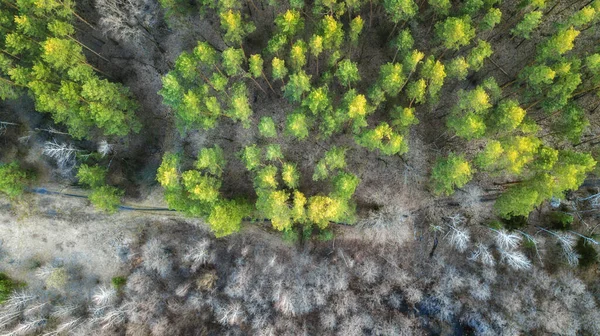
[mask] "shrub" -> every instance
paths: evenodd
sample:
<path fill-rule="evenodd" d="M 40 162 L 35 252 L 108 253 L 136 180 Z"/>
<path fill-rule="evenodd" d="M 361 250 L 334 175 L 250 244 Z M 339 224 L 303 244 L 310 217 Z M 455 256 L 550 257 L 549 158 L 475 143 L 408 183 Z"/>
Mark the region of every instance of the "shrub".
<path fill-rule="evenodd" d="M 95 189 L 94 188 L 89 196 L 90 203 L 96 207 L 109 213 L 115 213 L 118 209 L 120 205 L 120 201 L 125 191 L 112 186 L 102 186 Z"/>
<path fill-rule="evenodd" d="M 13 162 L 6 164 L 0 164 L 0 191 L 6 195 L 11 198 L 15 198 L 21 196 L 28 183 L 29 176 L 26 172 L 22 170 L 17 162 Z"/>

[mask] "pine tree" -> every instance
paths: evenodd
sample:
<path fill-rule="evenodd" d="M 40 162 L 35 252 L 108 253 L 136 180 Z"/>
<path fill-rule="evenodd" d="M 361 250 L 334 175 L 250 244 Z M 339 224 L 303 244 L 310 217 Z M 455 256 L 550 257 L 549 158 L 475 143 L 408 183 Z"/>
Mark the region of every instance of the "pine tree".
<path fill-rule="evenodd" d="M 352 174 L 345 172 L 339 172 L 333 179 L 333 190 L 332 196 L 338 199 L 349 200 L 353 195 L 360 182 L 359 178 Z"/>
<path fill-rule="evenodd" d="M 405 21 L 411 19 L 417 14 L 418 8 L 417 4 L 412 0 L 383 0 L 383 5 L 384 9 L 389 17 L 390 21 L 396 25 L 401 21 Z"/>
<path fill-rule="evenodd" d="M 301 40 L 297 40 L 292 46 L 290 52 L 290 66 L 294 71 L 298 71 L 302 69 L 306 63 L 306 58 L 307 48 L 308 48 L 305 42 Z"/>
<path fill-rule="evenodd" d="M 537 59 L 541 61 L 552 58 L 553 59 L 558 57 L 573 49 L 574 45 L 574 40 L 581 32 L 571 27 L 565 29 L 561 29 L 555 34 L 544 42 L 542 43 L 541 47 L 537 47 Z"/>
<path fill-rule="evenodd" d="M 518 101 L 511 99 L 507 99 L 507 100 L 500 102 L 491 116 L 488 125 L 489 128 L 497 132 L 512 132 L 519 126 L 525 117 L 526 111 L 520 107 Z"/>
<path fill-rule="evenodd" d="M 394 154 L 402 155 L 408 151 L 408 146 L 403 136 L 395 132 L 386 122 L 382 122 L 376 128 L 364 131 L 356 137 L 356 142 L 360 145 L 370 150 L 379 149 L 382 154 L 387 155 L 396 155 Z"/>
<path fill-rule="evenodd" d="M 589 121 L 584 110 L 577 105 L 571 104 L 562 110 L 559 118 L 552 123 L 552 130 L 572 143 L 578 143 L 580 140 L 583 133 L 590 125 Z"/>
<path fill-rule="evenodd" d="M 469 68 L 469 64 L 464 57 L 458 56 L 450 61 L 446 66 L 447 71 L 447 75 L 452 78 L 459 80 L 464 80 L 468 74 Z"/>
<path fill-rule="evenodd" d="M 265 159 L 268 161 L 279 161 L 283 159 L 283 155 L 280 144 L 270 144 L 265 147 Z"/>
<path fill-rule="evenodd" d="M 245 147 L 241 152 L 241 159 L 245 166 L 247 170 L 252 171 L 256 169 L 262 165 L 261 159 L 262 155 L 261 149 L 255 144 Z"/>
<path fill-rule="evenodd" d="M 303 101 L 302 105 L 306 107 L 314 114 L 318 114 L 326 111 L 331 109 L 331 101 L 328 88 L 327 86 L 322 86 L 317 88 L 313 88 Z"/>
<path fill-rule="evenodd" d="M 360 16 L 356 16 L 350 23 L 349 39 L 352 44 L 357 44 L 360 33 L 361 33 L 364 26 L 364 22 Z"/>
<path fill-rule="evenodd" d="M 222 64 L 226 74 L 230 77 L 236 76 L 241 74 L 245 71 L 242 68 L 245 59 L 243 51 L 240 49 L 230 48 L 226 48 L 221 55 L 222 57 Z"/>
<path fill-rule="evenodd" d="M 241 121 L 244 128 L 250 128 L 250 118 L 253 113 L 249 103 L 247 89 L 244 83 L 239 83 L 239 82 L 233 85 L 230 104 L 228 110 L 224 113 L 229 117 L 235 121 Z"/>
<path fill-rule="evenodd" d="M 293 102 L 300 102 L 304 94 L 305 93 L 310 91 L 311 87 L 310 81 L 312 76 L 308 75 L 302 69 L 290 75 L 288 83 L 284 86 L 284 96 L 291 100 Z"/>
<path fill-rule="evenodd" d="M 281 34 L 290 38 L 296 35 L 300 32 L 304 30 L 304 20 L 302 17 L 300 12 L 296 10 L 288 10 L 284 13 L 280 14 L 275 18 L 275 22 L 277 34 Z"/>
<path fill-rule="evenodd" d="M 226 162 L 223 151 L 220 146 L 216 145 L 211 148 L 202 148 L 199 153 L 195 165 L 196 169 L 200 170 L 200 171 L 204 170 L 217 177 L 221 177 Z"/>
<path fill-rule="evenodd" d="M 337 21 L 334 17 L 330 15 L 325 15 L 321 21 L 320 26 L 320 31 L 319 35 L 322 36 L 323 42 L 323 48 L 326 50 L 338 50 L 340 47 L 343 40 L 344 34 L 341 23 Z"/>
<path fill-rule="evenodd" d="M 428 93 L 430 100 L 437 100 L 438 94 L 442 87 L 446 76 L 445 67 L 439 60 L 436 61 L 432 55 L 426 59 L 421 68 L 420 72 L 422 77 L 427 81 Z"/>
<path fill-rule="evenodd" d="M 231 45 L 241 46 L 243 39 L 249 34 L 253 32 L 256 28 L 253 23 L 243 21 L 242 17 L 240 12 L 229 9 L 220 13 L 220 21 L 221 27 L 225 32 L 223 38 L 225 42 Z"/>
<path fill-rule="evenodd" d="M 392 120 L 392 125 L 396 126 L 403 130 L 411 126 L 419 123 L 419 121 L 415 115 L 415 109 L 413 108 L 404 107 L 400 106 L 396 106 L 391 113 Z"/>
<path fill-rule="evenodd" d="M 276 57 L 275 56 L 272 60 L 272 73 L 273 79 L 278 80 L 284 80 L 288 73 L 288 71 L 285 65 L 285 61 L 280 59 Z"/>
<path fill-rule="evenodd" d="M 445 158 L 438 158 L 432 170 L 432 175 L 431 175 L 433 191 L 437 194 L 451 195 L 454 191 L 455 188 L 461 188 L 472 179 L 473 170 L 468 161 L 461 155 L 451 153 Z"/>
<path fill-rule="evenodd" d="M 476 155 L 474 163 L 481 169 L 484 170 L 490 170 L 497 166 L 499 160 L 504 151 L 500 142 L 496 140 L 489 140 L 486 145 L 483 151 L 482 151 Z"/>
<path fill-rule="evenodd" d="M 212 203 L 217 201 L 220 195 L 219 190 L 221 186 L 221 181 L 214 177 L 208 175 L 204 175 L 198 171 L 194 170 L 184 171 L 182 175 L 182 182 L 185 189 L 189 194 L 190 199 L 196 200 L 205 203 Z"/>
<path fill-rule="evenodd" d="M 207 220 L 213 232 L 217 238 L 229 235 L 239 231 L 241 227 L 241 223 L 244 217 L 246 217 L 251 211 L 251 207 L 245 202 L 238 200 L 222 200 L 215 205 L 211 210 Z"/>
<path fill-rule="evenodd" d="M 266 189 L 273 190 L 278 187 L 278 183 L 277 176 L 278 170 L 276 166 L 270 165 L 262 167 L 257 170 L 256 175 L 254 179 L 254 184 L 256 189 Z"/>
<path fill-rule="evenodd" d="M 285 162 L 282 166 L 282 171 L 281 173 L 282 179 L 287 187 L 291 189 L 293 189 L 298 188 L 300 175 L 298 170 L 295 164 Z"/>
<path fill-rule="evenodd" d="M 179 156 L 176 154 L 166 152 L 162 159 L 162 162 L 157 171 L 157 176 L 156 178 L 160 185 L 168 191 L 177 189 L 180 186 L 179 179 L 180 178 L 178 169 L 179 163 Z"/>
<path fill-rule="evenodd" d="M 315 181 L 321 180 L 327 178 L 332 171 L 339 169 L 344 169 L 346 166 L 346 149 L 341 147 L 334 146 L 327 151 L 322 159 L 316 164 L 314 173 L 312 177 Z"/>
<path fill-rule="evenodd" d="M 432 8 L 434 13 L 439 16 L 444 17 L 448 15 L 452 5 L 449 0 L 428 0 L 428 5 Z"/>
<path fill-rule="evenodd" d="M 395 63 L 386 63 L 380 67 L 379 77 L 378 82 L 382 90 L 390 96 L 394 96 L 398 94 L 402 88 L 404 84 L 405 80 L 403 73 L 403 68 L 401 64 Z"/>

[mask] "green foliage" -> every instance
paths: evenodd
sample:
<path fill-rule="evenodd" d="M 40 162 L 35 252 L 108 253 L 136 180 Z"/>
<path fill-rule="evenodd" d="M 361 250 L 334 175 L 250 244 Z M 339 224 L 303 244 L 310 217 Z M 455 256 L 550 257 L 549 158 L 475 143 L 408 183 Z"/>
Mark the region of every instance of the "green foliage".
<path fill-rule="evenodd" d="M 464 57 L 458 56 L 449 62 L 446 67 L 448 76 L 460 80 L 464 80 L 468 74 L 469 68 L 469 64 Z"/>
<path fill-rule="evenodd" d="M 328 86 L 322 86 L 317 88 L 313 88 L 304 100 L 303 99 L 302 105 L 306 107 L 314 114 L 318 114 L 326 111 L 331 108 L 331 102 L 329 94 Z"/>
<path fill-rule="evenodd" d="M 383 7 L 389 18 L 392 23 L 396 24 L 401 21 L 405 21 L 411 19 L 417 14 L 418 8 L 417 4 L 412 0 L 383 0 Z"/>
<path fill-rule="evenodd" d="M 277 132 L 275 124 L 272 118 L 270 117 L 262 117 L 259 122 L 258 127 L 260 135 L 266 138 L 276 138 L 277 136 Z"/>
<path fill-rule="evenodd" d="M 254 145 L 244 147 L 241 153 L 241 159 L 245 166 L 247 170 L 252 171 L 261 166 L 261 156 L 262 158 L 261 150 L 256 144 L 252 144 Z"/>
<path fill-rule="evenodd" d="M 325 196 L 314 196 L 309 199 L 307 212 L 307 216 L 309 220 L 317 225 L 321 229 L 326 229 L 330 222 L 335 222 L 341 220 L 344 216 L 346 209 L 344 202 L 338 199 Z"/>
<path fill-rule="evenodd" d="M 540 24 L 542 20 L 543 12 L 541 11 L 533 11 L 525 14 L 522 20 L 511 30 L 511 34 L 515 36 L 527 39 L 531 39 L 531 34 Z"/>
<path fill-rule="evenodd" d="M 295 164 L 289 163 L 284 163 L 282 166 L 282 170 L 281 175 L 282 179 L 287 187 L 291 189 L 295 189 L 299 185 L 299 181 L 300 175 L 298 170 Z"/>
<path fill-rule="evenodd" d="M 359 81 L 361 77 L 360 77 L 358 69 L 358 64 L 347 59 L 345 59 L 338 63 L 338 66 L 335 74 L 339 81 L 341 85 L 346 86 L 350 86 Z"/>
<path fill-rule="evenodd" d="M 578 106 L 573 104 L 570 104 L 561 111 L 560 117 L 555 120 L 552 125 L 552 128 L 555 133 L 565 138 L 569 141 L 573 143 L 579 142 L 583 133 L 590 125 L 589 121 L 584 110 Z"/>
<path fill-rule="evenodd" d="M 332 196 L 337 199 L 348 200 L 352 197 L 356 189 L 360 182 L 360 179 L 356 176 L 352 174 L 345 172 L 339 172 L 333 179 L 333 191 Z"/>
<path fill-rule="evenodd" d="M 528 216 L 529 214 L 534 208 L 539 198 L 538 193 L 535 189 L 522 185 L 517 185 L 502 193 L 495 203 L 494 207 L 498 215 L 503 218 L 510 218 L 516 216 Z"/>
<path fill-rule="evenodd" d="M 304 29 L 304 20 L 302 17 L 300 12 L 296 10 L 288 10 L 284 13 L 280 14 L 275 18 L 275 22 L 277 33 L 288 37 L 292 37 L 296 35 Z"/>
<path fill-rule="evenodd" d="M 409 99 L 413 102 L 419 104 L 424 103 L 426 98 L 425 99 L 427 85 L 425 80 L 421 78 L 421 79 L 414 81 L 408 83 L 406 87 L 406 94 Z"/>
<path fill-rule="evenodd" d="M 254 182 L 255 188 L 260 189 L 276 189 L 278 185 L 277 174 L 278 170 L 276 166 L 269 165 L 258 169 L 255 177 Z"/>
<path fill-rule="evenodd" d="M 452 5 L 449 0 L 428 0 L 429 5 L 433 10 L 435 14 L 443 17 L 448 15 Z"/>
<path fill-rule="evenodd" d="M 574 45 L 574 41 L 576 37 L 581 33 L 572 27 L 561 29 L 555 34 L 545 41 L 541 46 L 537 48 L 538 53 L 537 60 L 544 60 L 558 57 L 573 49 Z"/>
<path fill-rule="evenodd" d="M 25 171 L 21 169 L 20 165 L 16 162 L 12 162 L 7 164 L 0 164 L 0 192 L 4 193 L 10 198 L 16 198 L 21 196 L 28 183 L 29 177 Z"/>
<path fill-rule="evenodd" d="M 229 9 L 228 11 L 223 11 L 219 14 L 220 18 L 220 23 L 221 27 L 225 32 L 223 38 L 226 43 L 234 45 L 240 45 L 245 37 L 246 36 L 254 31 L 256 27 L 251 23 L 242 21 L 242 17 L 240 12 Z"/>
<path fill-rule="evenodd" d="M 253 112 L 250 106 L 248 96 L 247 89 L 244 83 L 235 83 L 232 89 L 231 99 L 229 108 L 225 112 L 228 117 L 235 121 L 241 121 L 244 128 L 250 128 L 250 117 L 252 116 Z"/>
<path fill-rule="evenodd" d="M 0 304 L 1 304 L 9 298 L 12 292 L 13 292 L 18 288 L 23 286 L 24 285 L 19 282 L 14 280 L 4 273 L 0 272 Z"/>
<path fill-rule="evenodd" d="M 300 140 L 306 139 L 309 135 L 310 121 L 304 113 L 298 111 L 288 115 L 286 122 L 286 132 L 291 135 Z"/>
<path fill-rule="evenodd" d="M 560 230 L 564 231 L 566 230 L 570 230 L 574 219 L 573 215 L 563 212 L 557 211 L 553 211 L 548 214 L 548 220 L 551 228 L 555 230 Z"/>
<path fill-rule="evenodd" d="M 397 36 L 393 39 L 391 43 L 393 47 L 397 50 L 398 53 L 403 53 L 407 52 L 413 48 L 414 42 L 411 32 L 408 28 L 406 28 L 399 32 Z"/>
<path fill-rule="evenodd" d="M 582 8 L 570 17 L 568 23 L 578 29 L 584 27 L 595 20 L 600 17 L 598 11 L 593 8 L 593 7 L 588 5 Z"/>
<path fill-rule="evenodd" d="M 392 121 L 392 125 L 398 127 L 402 129 L 406 129 L 411 126 L 419 123 L 419 120 L 415 117 L 415 108 L 408 108 L 397 106 L 391 111 Z"/>
<path fill-rule="evenodd" d="M 331 15 L 327 15 L 322 18 L 320 24 L 319 35 L 322 36 L 323 42 L 323 48 L 326 50 L 338 50 L 343 40 L 344 35 L 342 23 L 338 21 Z"/>
<path fill-rule="evenodd" d="M 311 87 L 310 80 L 312 76 L 305 74 L 307 73 L 301 70 L 291 75 L 290 76 L 289 80 L 284 89 L 284 95 L 293 102 L 300 102 L 304 94 L 305 93 L 310 91 Z"/>
<path fill-rule="evenodd" d="M 249 71 L 253 78 L 260 78 L 263 72 L 263 62 L 264 64 L 262 57 L 258 54 L 254 54 L 249 57 Z"/>
<path fill-rule="evenodd" d="M 356 138 L 356 142 L 360 145 L 370 150 L 379 149 L 382 154 L 387 155 L 396 155 L 394 154 L 402 155 L 408 151 L 408 146 L 403 136 L 394 131 L 386 122 L 383 122 L 373 129 L 367 130 L 363 132 Z"/>
<path fill-rule="evenodd" d="M 309 42 L 309 46 L 310 52 L 314 57 L 318 57 L 323 51 L 324 48 L 323 43 L 323 37 L 319 35 L 313 35 L 310 40 Z"/>
<path fill-rule="evenodd" d="M 502 14 L 502 13 L 499 8 L 492 7 L 494 8 L 490 8 L 483 18 L 481 19 L 480 24 L 479 26 L 482 31 L 492 30 L 495 26 L 501 22 Z"/>
<path fill-rule="evenodd" d="M 265 156 L 266 160 L 271 161 L 281 160 L 283 157 L 283 155 L 280 144 L 270 144 L 265 147 Z"/>
<path fill-rule="evenodd" d="M 272 75 L 275 80 L 282 80 L 287 76 L 288 72 L 288 71 L 285 65 L 285 61 L 280 59 L 276 57 L 275 56 L 272 60 Z"/>
<path fill-rule="evenodd" d="M 241 74 L 243 71 L 242 66 L 244 62 L 244 54 L 242 49 L 228 48 L 223 51 L 222 55 L 222 64 L 225 71 L 227 75 L 231 77 Z"/>
<path fill-rule="evenodd" d="M 379 78 L 378 82 L 382 90 L 390 96 L 394 96 L 398 94 L 402 88 L 404 84 L 405 80 L 403 73 L 403 68 L 401 64 L 397 63 L 386 63 L 380 67 Z"/>
<path fill-rule="evenodd" d="M 524 109 L 520 107 L 518 101 L 512 99 L 508 99 L 499 103 L 491 117 L 489 124 L 489 128 L 497 132 L 510 132 L 515 130 L 521 123 L 525 117 L 526 113 Z"/>
<path fill-rule="evenodd" d="M 80 183 L 84 184 L 91 188 L 96 188 L 105 184 L 105 180 L 107 172 L 106 168 L 101 167 L 97 165 L 93 166 L 90 166 L 86 164 L 81 164 L 78 170 L 77 177 Z"/>
<path fill-rule="evenodd" d="M 578 266 L 585 268 L 589 267 L 599 262 L 598 251 L 594 248 L 593 244 L 581 237 L 577 241 L 576 247 L 575 245 L 575 250 L 580 257 Z M 599 239 L 596 237 L 592 237 L 594 238 Z"/>
<path fill-rule="evenodd" d="M 125 286 L 127 282 L 127 278 L 123 276 L 117 276 L 112 278 L 111 279 L 111 283 L 115 290 L 120 291 Z"/>
<path fill-rule="evenodd" d="M 89 199 L 92 205 L 93 205 L 97 208 L 107 212 L 108 213 L 115 213 L 118 209 L 120 205 L 120 201 L 122 196 L 124 195 L 124 191 L 115 187 L 111 186 L 101 186 L 93 189 L 89 196 Z"/>
<path fill-rule="evenodd" d="M 478 45 L 471 50 L 466 59 L 468 64 L 471 69 L 475 71 L 479 71 L 483 65 L 486 58 L 490 57 L 493 52 L 490 44 L 483 40 L 479 40 Z"/>
<path fill-rule="evenodd" d="M 350 27 L 349 36 L 351 43 L 356 44 L 358 41 L 359 36 L 364 26 L 364 22 L 363 20 L 360 16 L 356 16 L 350 23 Z"/>
<path fill-rule="evenodd" d="M 297 40 L 292 46 L 290 52 L 290 64 L 292 69 L 296 71 L 300 70 L 306 63 L 306 54 L 308 50 L 307 44 L 301 40 Z"/>
<path fill-rule="evenodd" d="M 344 169 L 346 166 L 346 149 L 341 147 L 334 146 L 327 151 L 322 159 L 316 164 L 314 173 L 312 179 L 316 181 L 324 179 L 328 177 L 330 173 L 337 169 Z"/>
<path fill-rule="evenodd" d="M 272 190 L 268 191 L 259 192 L 259 198 L 257 202 L 257 208 L 263 216 L 270 219 L 273 227 L 277 230 L 282 231 L 290 230 L 293 223 L 290 217 L 291 215 L 291 211 L 287 203 L 289 198 L 289 194 L 282 190 Z"/>
<path fill-rule="evenodd" d="M 223 151 L 217 144 L 213 148 L 202 148 L 199 153 L 197 160 L 195 164 L 196 169 L 201 170 L 205 170 L 209 172 L 209 173 L 218 177 L 222 176 L 223 169 L 226 163 L 224 156 Z"/>
<path fill-rule="evenodd" d="M 427 81 L 428 90 L 428 94 L 431 100 L 436 100 L 439 92 L 443 85 L 446 76 L 445 67 L 439 60 L 436 61 L 432 55 L 426 59 L 421 68 L 421 77 Z"/>
<path fill-rule="evenodd" d="M 450 153 L 446 158 L 438 158 L 432 170 L 431 179 L 433 191 L 437 194 L 451 195 L 454 191 L 455 188 L 460 188 L 467 184 L 472 179 L 473 170 L 467 160 L 461 155 Z"/>
<path fill-rule="evenodd" d="M 445 21 L 436 23 L 435 28 L 436 35 L 446 49 L 457 50 L 461 47 L 470 43 L 471 39 L 475 36 L 475 30 L 471 25 L 471 20 L 467 15 L 462 17 L 448 17 Z"/>
<path fill-rule="evenodd" d="M 421 52 L 417 50 L 413 50 L 411 53 L 406 55 L 403 60 L 403 70 L 409 74 L 415 71 L 417 67 L 417 65 L 421 62 L 425 55 Z"/>
<path fill-rule="evenodd" d="M 177 189 L 179 186 L 179 174 L 178 170 L 179 162 L 179 157 L 177 154 L 166 152 L 162 158 L 162 162 L 157 171 L 157 180 L 163 188 L 164 188 L 168 191 Z"/>
<path fill-rule="evenodd" d="M 251 206 L 245 202 L 240 200 L 222 200 L 215 205 L 211 210 L 207 220 L 213 232 L 217 238 L 229 235 L 240 230 L 242 221 L 251 211 Z"/>
<path fill-rule="evenodd" d="M 470 16 L 474 16 L 480 10 L 481 10 L 484 5 L 484 1 L 482 0 L 465 0 L 462 5 L 460 11 L 462 14 L 466 14 Z"/>
<path fill-rule="evenodd" d="M 477 154 L 475 158 L 475 163 L 480 169 L 485 170 L 496 165 L 504 151 L 500 142 L 496 140 L 490 140 L 486 145 L 483 151 Z"/>

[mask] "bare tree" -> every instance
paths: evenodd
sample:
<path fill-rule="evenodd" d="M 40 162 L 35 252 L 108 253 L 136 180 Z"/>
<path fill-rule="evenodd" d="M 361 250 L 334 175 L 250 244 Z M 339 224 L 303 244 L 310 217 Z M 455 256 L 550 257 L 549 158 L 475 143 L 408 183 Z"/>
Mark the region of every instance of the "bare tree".
<path fill-rule="evenodd" d="M 521 252 L 517 250 L 504 250 L 498 247 L 501 257 L 501 261 L 505 262 L 507 265 L 516 270 L 523 270 L 530 269 L 532 265 L 528 258 Z"/>
<path fill-rule="evenodd" d="M 55 140 L 51 141 L 46 141 L 43 148 L 42 153 L 47 156 L 55 160 L 60 171 L 62 175 L 68 175 L 73 169 L 77 163 L 76 158 L 76 154 L 84 151 L 76 149 L 72 144 L 59 143 Z"/>
<path fill-rule="evenodd" d="M 477 243 L 475 248 L 472 252 L 470 257 L 467 259 L 474 261 L 479 261 L 485 265 L 488 266 L 494 266 L 495 262 L 495 260 L 492 254 L 489 250 L 485 245 L 481 243 Z"/>
<path fill-rule="evenodd" d="M 510 250 L 517 248 L 520 243 L 522 239 L 521 237 L 513 233 L 507 231 L 503 229 L 497 230 L 492 228 L 488 228 L 497 234 L 495 236 L 495 241 L 501 249 Z"/>
<path fill-rule="evenodd" d="M 463 252 L 467 249 L 470 239 L 470 233 L 468 229 L 459 226 L 464 222 L 464 217 L 457 215 L 449 217 L 450 222 L 445 224 L 450 228 L 447 234 L 449 238 L 450 244 L 459 251 Z"/>
<path fill-rule="evenodd" d="M 155 29 L 158 24 L 159 17 L 159 6 L 157 1 L 153 0 L 96 0 L 96 6 L 100 15 L 100 25 L 108 35 L 121 42 L 142 44 L 145 38 L 158 46 L 158 44 L 151 31 Z"/>

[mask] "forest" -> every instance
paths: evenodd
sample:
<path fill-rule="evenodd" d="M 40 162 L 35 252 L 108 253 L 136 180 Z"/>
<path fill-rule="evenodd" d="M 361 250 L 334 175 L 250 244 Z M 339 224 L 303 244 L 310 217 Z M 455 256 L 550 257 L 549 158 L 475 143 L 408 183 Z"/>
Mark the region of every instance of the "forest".
<path fill-rule="evenodd" d="M 0 320 L 1 335 L 600 335 L 600 26 L 600 0 L 0 0 Z"/>

